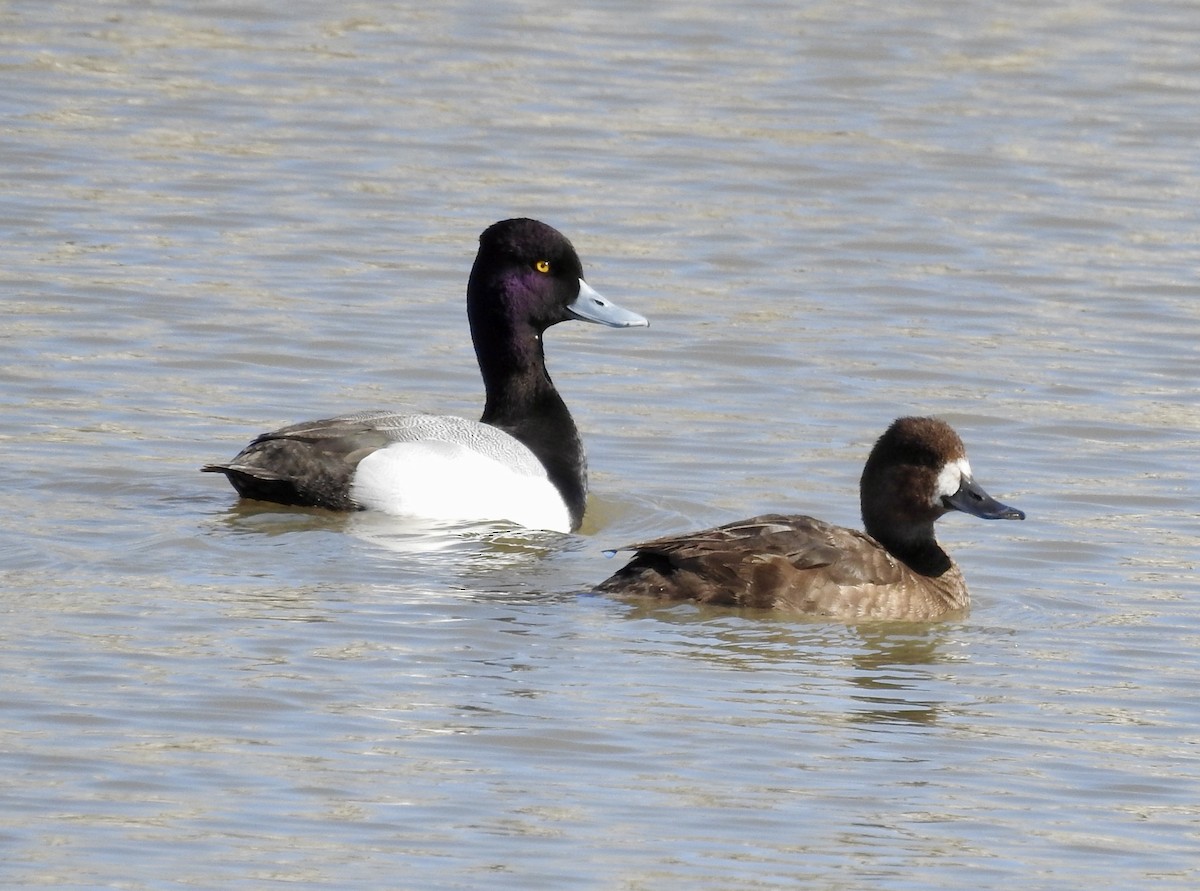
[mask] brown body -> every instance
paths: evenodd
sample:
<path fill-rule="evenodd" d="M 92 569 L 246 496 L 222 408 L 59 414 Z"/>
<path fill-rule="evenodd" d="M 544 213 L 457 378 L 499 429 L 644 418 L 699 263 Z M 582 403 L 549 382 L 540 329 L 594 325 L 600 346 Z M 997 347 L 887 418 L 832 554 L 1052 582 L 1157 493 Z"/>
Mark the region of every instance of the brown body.
<path fill-rule="evenodd" d="M 596 589 L 602 592 L 672 601 L 685 600 L 717 605 L 780 610 L 843 620 L 895 620 L 928 621 L 968 607 L 968 595 L 962 575 L 952 560 L 937 576 L 921 575 L 892 555 L 867 534 L 809 517 L 772 514 L 752 518 L 701 532 L 665 537 L 632 546 L 635 558 Z"/>
<path fill-rule="evenodd" d="M 668 536 L 629 546 L 636 553 L 627 565 L 599 585 L 596 591 L 621 596 L 778 610 L 845 621 L 897 620 L 928 621 L 962 613 L 969 607 L 969 596 L 961 571 L 933 536 L 935 520 L 954 509 L 989 519 L 1024 519 L 1024 513 L 995 501 L 974 482 L 961 440 L 949 425 L 935 418 L 902 418 L 893 423 L 872 449 L 859 484 L 865 533 L 804 516 L 769 514 L 698 532 Z"/>

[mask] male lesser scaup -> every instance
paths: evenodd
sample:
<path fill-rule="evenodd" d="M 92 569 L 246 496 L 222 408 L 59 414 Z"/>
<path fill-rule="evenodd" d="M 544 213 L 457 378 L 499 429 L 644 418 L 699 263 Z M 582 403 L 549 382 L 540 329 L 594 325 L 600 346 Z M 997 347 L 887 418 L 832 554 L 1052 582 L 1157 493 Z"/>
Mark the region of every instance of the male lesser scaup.
<path fill-rule="evenodd" d="M 665 537 L 623 548 L 637 552 L 628 564 L 595 589 L 604 593 L 755 608 L 777 609 L 847 621 L 882 620 L 930 621 L 967 608 L 970 599 L 960 569 L 935 540 L 934 522 L 953 509 L 987 519 L 1024 519 L 1024 512 L 995 501 L 973 479 L 963 443 L 953 429 L 940 419 L 907 417 L 896 420 L 872 448 L 860 481 L 860 504 L 866 534 L 805 516 L 766 515 L 695 533 Z"/>
<path fill-rule="evenodd" d="M 259 436 L 228 463 L 206 465 L 201 470 L 224 473 L 241 496 L 285 504 L 342 510 L 375 509 L 398 515 L 450 521 L 506 521 L 530 528 L 569 532 L 580 527 L 587 496 L 586 458 L 579 433 L 544 364 L 543 335 L 547 327 L 574 318 L 618 328 L 648 326 L 646 318 L 611 303 L 584 282 L 581 262 L 571 243 L 554 228 L 533 219 L 512 219 L 497 223 L 484 230 L 467 288 L 469 326 L 487 394 L 480 422 L 449 416 L 373 411 L 293 425 Z"/>

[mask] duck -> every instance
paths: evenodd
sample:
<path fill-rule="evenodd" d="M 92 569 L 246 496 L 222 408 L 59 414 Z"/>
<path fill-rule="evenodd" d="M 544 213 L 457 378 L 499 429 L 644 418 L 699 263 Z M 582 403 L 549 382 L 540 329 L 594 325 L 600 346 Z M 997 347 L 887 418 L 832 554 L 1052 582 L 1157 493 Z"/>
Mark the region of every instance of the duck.
<path fill-rule="evenodd" d="M 697 532 L 667 536 L 618 549 L 635 552 L 627 564 L 595 588 L 597 592 L 614 596 L 774 610 L 801 616 L 854 623 L 881 620 L 925 622 L 966 614 L 970 598 L 961 570 L 935 539 L 934 522 L 953 510 L 985 519 L 1025 519 L 1025 512 L 995 500 L 974 479 L 963 442 L 948 422 L 932 417 L 900 417 L 893 422 L 872 447 L 860 479 L 860 506 L 865 533 L 804 515 L 766 514 Z"/>
<path fill-rule="evenodd" d="M 648 327 L 646 318 L 605 298 L 585 281 L 580 259 L 570 240 L 552 226 L 530 218 L 515 218 L 497 222 L 483 230 L 467 286 L 467 308 L 470 331 L 485 390 L 484 408 L 478 421 L 456 416 L 382 410 L 364 411 L 290 425 L 258 436 L 227 463 L 209 463 L 201 471 L 224 474 L 241 498 L 338 511 L 375 510 L 398 516 L 456 523 L 499 522 L 537 530 L 572 533 L 582 525 L 588 492 L 586 455 L 577 426 L 546 369 L 543 333 L 561 321 L 580 320 L 615 328 Z"/>

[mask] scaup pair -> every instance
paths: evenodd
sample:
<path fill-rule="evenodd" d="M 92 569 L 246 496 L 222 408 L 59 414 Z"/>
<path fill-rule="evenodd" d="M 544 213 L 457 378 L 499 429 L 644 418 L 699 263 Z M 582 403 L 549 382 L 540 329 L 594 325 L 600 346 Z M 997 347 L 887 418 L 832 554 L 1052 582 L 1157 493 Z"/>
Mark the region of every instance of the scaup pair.
<path fill-rule="evenodd" d="M 531 219 L 498 222 L 483 232 L 467 287 L 469 325 L 487 394 L 480 422 L 449 416 L 372 411 L 294 425 L 259 436 L 229 463 L 206 465 L 202 470 L 224 473 L 242 497 L 337 510 L 377 509 L 394 514 L 463 521 L 505 520 L 527 527 L 567 532 L 579 529 L 587 500 L 586 460 L 578 430 L 546 370 L 542 337 L 548 327 L 573 318 L 616 327 L 647 326 L 647 320 L 604 299 L 584 281 L 580 260 L 570 242 L 553 228 Z M 960 570 L 935 540 L 933 523 L 954 509 L 990 519 L 1024 519 L 1023 512 L 996 502 L 974 482 L 961 438 L 945 422 L 931 418 L 900 418 L 873 447 L 859 485 L 865 534 L 804 516 L 765 515 L 708 530 L 631 545 L 633 560 L 596 588 L 606 594 L 781 609 L 844 620 L 899 619 L 926 621 L 965 609 L 969 597 Z"/>

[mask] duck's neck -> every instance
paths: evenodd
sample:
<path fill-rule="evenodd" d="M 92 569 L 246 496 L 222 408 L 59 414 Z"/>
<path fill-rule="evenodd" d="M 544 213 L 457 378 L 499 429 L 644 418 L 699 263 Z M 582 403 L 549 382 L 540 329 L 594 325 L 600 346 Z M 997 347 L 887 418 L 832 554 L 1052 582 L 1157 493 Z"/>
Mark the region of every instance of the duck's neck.
<path fill-rule="evenodd" d="M 900 560 L 916 573 L 931 578 L 937 578 L 955 568 L 953 561 L 935 539 L 932 522 L 926 526 L 908 529 L 903 532 L 870 527 L 875 524 L 868 524 L 867 532 L 884 546 L 888 552 Z"/>
<path fill-rule="evenodd" d="M 485 386 L 486 400 L 481 422 L 504 430 L 531 450 L 546 469 L 548 477 L 561 494 L 570 514 L 572 529 L 580 526 L 586 505 L 587 483 L 586 460 L 581 438 L 567 407 L 558 393 L 545 367 L 542 336 L 529 327 L 526 331 L 512 332 L 504 340 L 476 338 L 476 351 Z"/>

